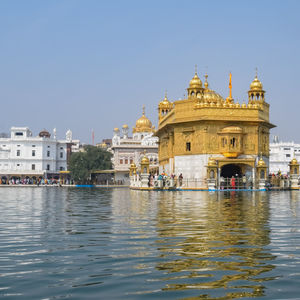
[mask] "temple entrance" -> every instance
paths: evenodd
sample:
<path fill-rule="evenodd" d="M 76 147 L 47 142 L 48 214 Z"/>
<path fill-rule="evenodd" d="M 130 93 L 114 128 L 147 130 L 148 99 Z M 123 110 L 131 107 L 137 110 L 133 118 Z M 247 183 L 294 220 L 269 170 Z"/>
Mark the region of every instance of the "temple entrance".
<path fill-rule="evenodd" d="M 224 165 L 221 169 L 220 178 L 220 188 L 226 190 L 231 189 L 229 190 L 235 189 L 233 190 L 246 189 L 252 189 L 252 182 L 250 179 L 252 178 L 251 173 L 251 171 L 248 166 L 241 164 L 242 165 L 234 164 L 226 164 L 228 165 Z"/>
<path fill-rule="evenodd" d="M 241 167 L 239 165 L 233 164 L 229 164 L 224 166 L 223 166 L 221 170 L 221 177 L 226 178 L 231 178 L 232 176 L 237 177 L 241 177 L 242 175 Z"/>

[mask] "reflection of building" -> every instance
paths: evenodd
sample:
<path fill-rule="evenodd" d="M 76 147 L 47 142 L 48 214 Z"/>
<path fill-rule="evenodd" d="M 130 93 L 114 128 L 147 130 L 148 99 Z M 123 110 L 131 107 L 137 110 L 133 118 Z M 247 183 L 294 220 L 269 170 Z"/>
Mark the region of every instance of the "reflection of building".
<path fill-rule="evenodd" d="M 210 88 L 205 74 L 204 87 L 196 72 L 187 89 L 187 98 L 183 100 L 177 100 L 172 103 L 166 98 L 159 103 L 159 125 L 156 134 L 159 138 L 159 160 L 160 172 L 164 170 L 168 173 L 183 174 L 184 178 L 196 179 L 205 181 L 207 174 L 207 166 L 210 158 L 216 165 L 219 183 L 221 177 L 228 177 L 245 174 L 254 180 L 256 175 L 255 168 L 260 154 L 268 166 L 269 150 L 269 130 L 274 127 L 269 121 L 269 105 L 265 100 L 265 92 L 261 83 L 256 76 L 251 84 L 248 93 L 248 104 L 235 102 L 232 97 L 231 74 L 229 86 L 229 96 L 225 99 Z"/>
<path fill-rule="evenodd" d="M 11 138 L 0 138 L 0 173 L 2 177 L 20 177 L 47 176 L 51 176 L 59 173 L 59 171 L 66 171 L 68 159 L 71 152 L 72 138 L 72 134 L 70 130 L 67 132 L 65 140 L 58 140 L 56 136 L 56 129 L 53 130 L 53 138 L 48 131 L 44 130 L 39 133 L 39 136 L 34 137 L 28 127 L 11 127 Z"/>
<path fill-rule="evenodd" d="M 122 130 L 123 137 L 121 137 L 119 128 L 114 128 L 114 135 L 112 141 L 113 160 L 113 164 L 115 172 L 115 179 L 118 183 L 118 181 L 122 181 L 128 184 L 129 182 L 129 172 L 130 164 L 135 163 L 139 167 L 141 159 L 144 155 L 145 150 L 150 162 L 150 168 L 154 168 L 158 167 L 158 138 L 153 136 L 155 129 L 150 120 L 145 116 L 144 109 L 143 111 L 142 117 L 136 121 L 136 125 L 133 129 L 133 137 L 128 137 L 129 129 L 128 125 L 123 125 Z"/>
<path fill-rule="evenodd" d="M 174 193 L 165 193 L 157 202 L 157 247 L 161 253 L 161 259 L 156 265 L 157 270 L 168 273 L 168 277 L 164 279 L 165 285 L 164 290 L 197 291 L 197 299 L 235 299 L 247 297 L 263 296 L 264 292 L 263 283 L 269 281 L 271 276 L 267 273 L 276 267 L 271 262 L 276 258 L 265 248 L 270 242 L 270 230 L 268 226 L 270 215 L 268 194 L 264 193 L 252 194 L 251 201 L 248 195 L 240 193 L 205 193 L 185 192 L 185 196 Z M 256 284 L 258 274 L 260 285 Z M 187 298 L 187 293 L 183 295 Z M 217 293 L 219 297 L 215 298 Z"/>
<path fill-rule="evenodd" d="M 278 137 L 274 137 L 273 143 L 270 143 L 270 157 L 269 172 L 272 173 L 276 174 L 280 171 L 283 174 L 288 174 L 289 172 L 289 164 L 291 160 L 292 160 L 294 156 L 299 162 L 300 160 L 300 144 L 297 144 L 293 142 L 279 142 Z"/>

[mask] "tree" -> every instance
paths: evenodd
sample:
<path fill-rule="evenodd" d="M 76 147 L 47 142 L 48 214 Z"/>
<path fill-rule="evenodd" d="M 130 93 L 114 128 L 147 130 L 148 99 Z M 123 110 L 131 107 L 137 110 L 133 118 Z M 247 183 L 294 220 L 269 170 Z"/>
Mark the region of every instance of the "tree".
<path fill-rule="evenodd" d="M 112 154 L 109 152 L 100 148 L 93 146 L 89 145 L 84 147 L 84 152 L 78 152 L 71 155 L 69 164 L 69 168 L 71 175 L 75 182 L 82 184 L 86 184 L 90 182 L 91 171 L 96 170 L 103 170 L 112 168 L 112 164 L 111 160 Z"/>

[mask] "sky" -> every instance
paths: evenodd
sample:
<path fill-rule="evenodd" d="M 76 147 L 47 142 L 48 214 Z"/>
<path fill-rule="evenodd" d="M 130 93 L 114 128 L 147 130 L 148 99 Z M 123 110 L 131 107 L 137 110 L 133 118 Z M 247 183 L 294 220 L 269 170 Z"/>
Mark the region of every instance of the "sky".
<path fill-rule="evenodd" d="M 171 102 L 183 98 L 197 64 L 198 74 L 203 80 L 206 71 L 210 87 L 224 97 L 228 95 L 228 73 L 232 73 L 233 98 L 241 103 L 247 100 L 247 92 L 257 70 L 266 94 L 266 100 L 270 105 L 270 121 L 278 127 L 271 130 L 271 135 L 279 135 L 281 140 L 300 142 L 300 134 L 297 121 L 299 117 L 300 27 L 300 1 L 253 0 L 249 1 L 198 1 L 154 0 L 148 1 L 52 0 L 46 1 L 1 0 L 0 5 L 0 95 L 1 107 L 0 132 L 9 132 L 11 126 L 28 126 L 35 136 L 44 128 L 51 132 L 56 127 L 58 136 L 62 139 L 70 128 L 74 137 L 85 143 L 92 143 L 92 129 L 95 135 L 95 142 L 99 142 L 104 138 L 111 138 L 115 127 L 121 128 L 123 124 L 128 124 L 131 130 L 142 113 L 142 106 L 146 106 L 146 115 L 156 127 L 158 119 L 157 108 L 166 91 Z"/>

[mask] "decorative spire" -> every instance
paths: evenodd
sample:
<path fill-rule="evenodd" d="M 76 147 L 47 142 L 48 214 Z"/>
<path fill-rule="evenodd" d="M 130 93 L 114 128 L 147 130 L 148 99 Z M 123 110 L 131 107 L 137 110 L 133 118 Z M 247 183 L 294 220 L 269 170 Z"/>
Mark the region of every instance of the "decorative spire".
<path fill-rule="evenodd" d="M 167 90 L 165 90 L 165 96 L 164 100 L 168 100 L 167 95 Z"/>
<path fill-rule="evenodd" d="M 195 75 L 197 75 L 197 64 L 195 64 Z"/>
<path fill-rule="evenodd" d="M 258 68 L 256 66 L 255 71 L 255 78 L 257 78 L 258 72 Z"/>
<path fill-rule="evenodd" d="M 205 79 L 204 87 L 207 89 L 209 84 L 208 83 L 207 79 L 208 77 L 207 73 L 204 75 Z"/>
<path fill-rule="evenodd" d="M 145 114 L 145 105 L 143 105 L 143 112 L 142 113 L 144 117 Z"/>
<path fill-rule="evenodd" d="M 232 99 L 232 75 L 230 71 L 229 78 L 229 98 Z"/>

